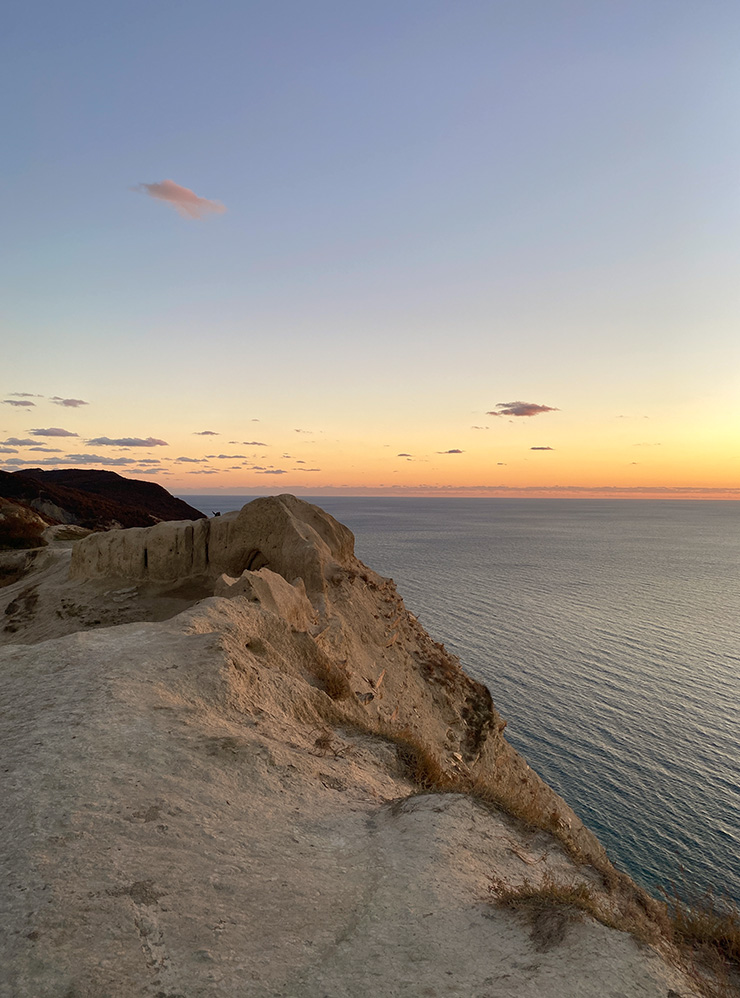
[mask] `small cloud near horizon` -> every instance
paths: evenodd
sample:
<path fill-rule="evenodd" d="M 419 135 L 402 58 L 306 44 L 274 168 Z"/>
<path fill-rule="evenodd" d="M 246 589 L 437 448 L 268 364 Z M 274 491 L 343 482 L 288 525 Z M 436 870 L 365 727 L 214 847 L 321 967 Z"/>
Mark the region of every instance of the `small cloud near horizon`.
<path fill-rule="evenodd" d="M 194 431 L 194 435 L 199 435 L 210 436 L 221 435 L 216 431 L 206 430 L 204 431 Z"/>
<path fill-rule="evenodd" d="M 88 402 L 80 399 L 64 398 L 55 396 L 49 398 L 52 403 L 61 406 L 75 408 L 81 406 L 88 405 Z"/>
<path fill-rule="evenodd" d="M 36 403 L 30 401 L 13 399 L 6 399 L 1 403 L 17 407 L 35 407 Z"/>
<path fill-rule="evenodd" d="M 24 398 L 43 398 L 44 396 L 37 393 L 19 392 L 12 392 L 8 393 L 13 397 Z"/>
<path fill-rule="evenodd" d="M 101 464 L 107 466 L 119 466 L 135 464 L 138 462 L 135 459 L 123 457 L 115 458 L 90 454 L 67 454 L 64 460 L 65 462 L 72 462 L 80 464 Z"/>
<path fill-rule="evenodd" d="M 411 454 L 407 453 L 401 453 L 397 454 L 397 457 L 406 458 L 411 458 L 412 456 Z"/>
<path fill-rule="evenodd" d="M 22 439 L 13 437 L 10 437 L 0 443 L 7 445 L 16 446 L 27 446 L 32 445 L 36 443 L 36 441 L 26 438 Z"/>
<path fill-rule="evenodd" d="M 529 450 L 544 451 L 551 451 L 555 449 L 550 446 L 534 446 L 529 448 L 531 449 Z"/>
<path fill-rule="evenodd" d="M 119 438 L 113 439 L 106 437 L 100 437 L 86 440 L 86 445 L 97 446 L 145 447 L 162 446 L 169 446 L 167 442 L 163 440 L 151 437 L 145 439 L 139 438 Z"/>
<path fill-rule="evenodd" d="M 175 459 L 175 463 L 207 463 L 205 458 L 200 459 L 182 456 Z"/>
<path fill-rule="evenodd" d="M 199 219 L 211 213 L 222 214 L 227 210 L 221 202 L 200 197 L 191 190 L 176 183 L 171 178 L 160 182 L 150 183 L 141 183 L 130 189 L 136 192 L 145 194 L 153 198 L 169 202 L 182 217 L 193 219 Z"/>
<path fill-rule="evenodd" d="M 435 452 L 438 454 L 461 454 L 465 452 L 460 449 L 448 449 L 450 450 Z"/>
<path fill-rule="evenodd" d="M 267 469 L 263 470 L 259 470 L 255 473 L 264 474 L 273 474 L 278 475 L 287 474 L 288 472 L 282 469 L 276 469 L 272 470 Z"/>
<path fill-rule="evenodd" d="M 52 448 L 41 446 L 33 446 L 28 449 L 33 452 L 54 453 L 62 453 L 62 450 L 59 448 Z"/>
<path fill-rule="evenodd" d="M 559 411 L 557 408 L 528 402 L 516 401 L 507 403 L 497 403 L 494 411 L 487 412 L 486 415 L 493 416 L 502 416 L 531 417 L 546 412 Z"/>
<path fill-rule="evenodd" d="M 264 442 L 254 441 L 242 441 L 236 443 L 240 443 L 245 446 L 257 446 L 264 447 L 268 445 Z"/>
<path fill-rule="evenodd" d="M 54 427 L 47 428 L 38 428 L 30 429 L 28 432 L 35 436 L 66 437 L 78 437 L 78 434 L 62 428 Z"/>

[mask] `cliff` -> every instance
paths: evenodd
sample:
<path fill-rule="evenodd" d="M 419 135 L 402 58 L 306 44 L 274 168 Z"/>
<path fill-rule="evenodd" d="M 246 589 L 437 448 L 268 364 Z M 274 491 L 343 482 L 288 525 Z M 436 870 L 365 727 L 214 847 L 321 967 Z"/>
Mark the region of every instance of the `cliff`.
<path fill-rule="evenodd" d="M 208 996 L 316 998 L 585 995 L 696 995 L 697 979 L 673 939 L 663 908 L 612 867 L 595 836 L 509 745 L 489 691 L 464 673 L 457 659 L 427 635 L 393 586 L 355 559 L 352 533 L 315 506 L 284 496 L 253 501 L 239 512 L 193 523 L 174 522 L 53 542 L 0 597 L 7 903 L 3 907 L 0 994 L 20 998 L 204 998 Z"/>

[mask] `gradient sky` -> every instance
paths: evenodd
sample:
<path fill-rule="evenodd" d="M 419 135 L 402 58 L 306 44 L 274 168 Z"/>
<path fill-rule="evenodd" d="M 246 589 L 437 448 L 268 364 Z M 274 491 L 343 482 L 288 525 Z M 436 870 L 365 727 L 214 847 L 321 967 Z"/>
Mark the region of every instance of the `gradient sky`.
<path fill-rule="evenodd" d="M 12 0 L 4 12 L 0 64 L 3 94 L 2 245 L 0 249 L 0 467 L 99 467 L 158 481 L 171 491 L 568 494 L 740 497 L 740 278 L 740 5 L 734 0 L 445 0 L 328 0 L 53 4 Z"/>

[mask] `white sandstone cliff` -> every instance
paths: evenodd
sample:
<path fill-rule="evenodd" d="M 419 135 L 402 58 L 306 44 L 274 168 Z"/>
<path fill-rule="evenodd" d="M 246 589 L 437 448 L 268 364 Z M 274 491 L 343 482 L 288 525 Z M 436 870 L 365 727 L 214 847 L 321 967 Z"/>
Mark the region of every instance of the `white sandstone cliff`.
<path fill-rule="evenodd" d="M 257 500 L 235 513 L 205 521 L 167 523 L 52 543 L 23 578 L 0 591 L 4 841 L 1 998 L 422 998 L 439 998 L 695 994 L 661 923 L 659 907 L 610 866 L 601 846 L 570 809 L 507 743 L 489 692 L 422 629 L 389 580 L 378 576 L 354 558 L 352 534 L 322 511 L 290 496 Z M 535 908 L 529 917 L 496 904 L 497 893 L 526 881 L 536 886 L 582 887 L 602 921 L 560 902 Z M 634 927 L 646 943 L 602 923 Z"/>

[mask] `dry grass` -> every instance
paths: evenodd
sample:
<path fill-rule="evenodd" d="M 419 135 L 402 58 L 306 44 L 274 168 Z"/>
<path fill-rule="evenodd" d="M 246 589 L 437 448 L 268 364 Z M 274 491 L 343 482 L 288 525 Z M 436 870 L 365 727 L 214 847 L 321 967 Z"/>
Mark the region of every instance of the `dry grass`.
<path fill-rule="evenodd" d="M 392 730 L 385 732 L 384 736 L 396 745 L 399 760 L 409 778 L 422 789 L 445 792 L 455 791 L 465 792 L 459 781 L 445 770 L 437 756 L 426 747 L 407 727 L 396 731 Z"/>
<path fill-rule="evenodd" d="M 46 541 L 41 536 L 46 524 L 30 510 L 26 511 L 22 508 L 15 508 L 9 505 L 3 505 L 0 517 L 0 550 L 27 549 L 46 546 Z"/>
<path fill-rule="evenodd" d="M 504 907 L 531 914 L 555 908 L 563 910 L 570 914 L 571 918 L 578 918 L 585 914 L 609 927 L 624 931 L 631 931 L 618 914 L 608 910 L 593 888 L 583 881 L 574 881 L 563 883 L 556 882 L 550 873 L 546 872 L 538 886 L 526 879 L 519 886 L 512 886 L 492 876 L 489 889 L 497 903 Z"/>
<path fill-rule="evenodd" d="M 671 923 L 677 942 L 694 950 L 700 956 L 718 957 L 724 963 L 733 964 L 740 969 L 740 912 L 736 904 L 728 899 L 718 896 L 710 889 L 692 900 L 686 900 L 693 893 L 685 889 L 680 893 L 672 883 L 670 890 L 663 889 L 669 911 Z"/>

